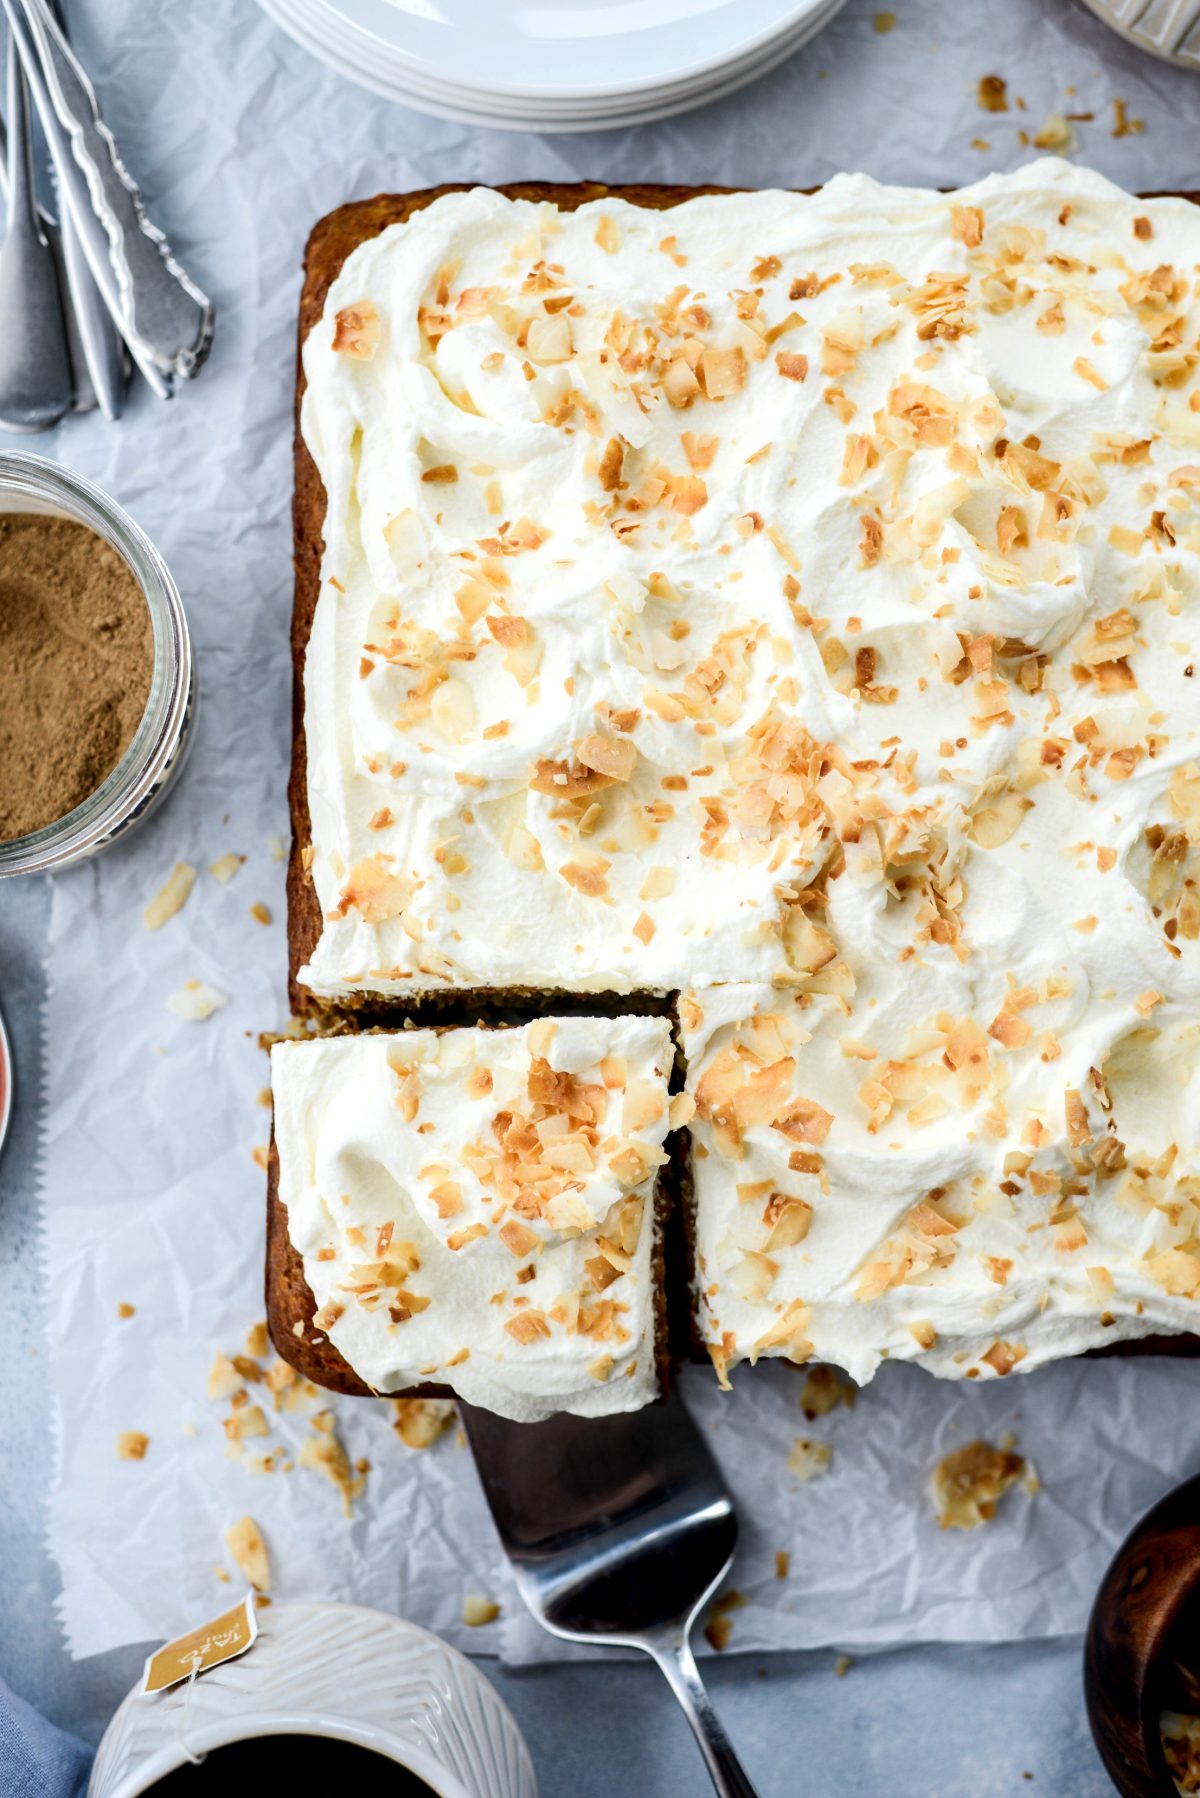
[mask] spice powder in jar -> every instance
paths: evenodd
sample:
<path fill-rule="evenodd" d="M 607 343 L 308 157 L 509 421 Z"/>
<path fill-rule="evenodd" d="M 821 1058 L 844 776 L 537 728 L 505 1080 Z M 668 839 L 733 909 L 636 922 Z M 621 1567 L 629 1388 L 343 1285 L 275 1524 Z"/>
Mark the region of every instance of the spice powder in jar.
<path fill-rule="evenodd" d="M 90 527 L 63 517 L 13 513 L 0 516 L 0 842 L 10 841 L 52 825 L 90 796 L 115 768 L 134 736 L 145 710 L 153 673 L 154 651 L 150 613 L 137 580 L 118 553 Z"/>

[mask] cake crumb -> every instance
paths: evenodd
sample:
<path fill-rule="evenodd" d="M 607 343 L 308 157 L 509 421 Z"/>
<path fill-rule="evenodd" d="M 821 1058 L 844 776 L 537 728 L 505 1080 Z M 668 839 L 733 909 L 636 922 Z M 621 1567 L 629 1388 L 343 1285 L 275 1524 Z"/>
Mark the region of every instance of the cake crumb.
<path fill-rule="evenodd" d="M 895 12 L 888 10 L 876 11 L 874 22 L 874 30 L 879 35 L 887 35 L 893 30 L 897 22 Z"/>
<path fill-rule="evenodd" d="M 120 1301 L 117 1306 L 117 1314 L 120 1319 L 127 1319 L 133 1317 L 136 1310 L 135 1306 L 125 1301 Z"/>
<path fill-rule="evenodd" d="M 130 1429 L 118 1435 L 116 1445 L 117 1457 L 124 1460 L 140 1461 L 145 1458 L 150 1440 L 146 1433 Z"/>
<path fill-rule="evenodd" d="M 979 79 L 977 93 L 978 104 L 981 109 L 993 113 L 1002 113 L 1008 111 L 1007 88 L 1006 80 L 996 75 L 986 75 Z"/>
<path fill-rule="evenodd" d="M 261 925 L 268 926 L 272 923 L 272 915 L 268 907 L 262 901 L 255 901 L 249 908 L 250 916 Z"/>
<path fill-rule="evenodd" d="M 716 1652 L 723 1652 L 732 1635 L 732 1625 L 729 1613 L 745 1605 L 747 1600 L 740 1591 L 731 1588 L 715 1599 L 704 1627 L 705 1638 Z"/>
<path fill-rule="evenodd" d="M 267 1325 L 265 1321 L 259 1321 L 252 1325 L 247 1332 L 245 1342 L 246 1354 L 256 1359 L 262 1359 L 269 1351 L 269 1341 Z"/>
<path fill-rule="evenodd" d="M 1112 103 L 1114 111 L 1114 125 L 1111 135 L 1114 139 L 1120 139 L 1130 135 L 1141 135 L 1144 131 L 1144 120 L 1140 118 L 1131 118 L 1127 115 L 1126 103 L 1123 99 L 1114 97 Z"/>
<path fill-rule="evenodd" d="M 835 1661 L 834 1671 L 836 1677 L 843 1678 L 854 1664 L 853 1657 L 844 1654 L 838 1656 Z"/>
<path fill-rule="evenodd" d="M 775 1577 L 780 1580 L 786 1579 L 790 1572 L 790 1553 L 786 1550 L 775 1550 L 774 1560 Z"/>

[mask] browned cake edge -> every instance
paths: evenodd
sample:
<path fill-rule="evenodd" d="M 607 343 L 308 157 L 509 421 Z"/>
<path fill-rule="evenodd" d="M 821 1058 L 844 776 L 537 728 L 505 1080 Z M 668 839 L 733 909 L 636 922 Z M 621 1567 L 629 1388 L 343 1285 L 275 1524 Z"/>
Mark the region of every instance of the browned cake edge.
<path fill-rule="evenodd" d="M 310 233 L 305 252 L 299 314 L 295 402 L 293 524 L 295 585 L 291 636 L 293 668 L 292 751 L 288 793 L 293 832 L 287 877 L 290 1006 L 298 1015 L 336 1009 L 390 1011 L 437 1008 L 441 1003 L 529 1001 L 545 999 L 542 990 L 531 988 L 486 988 L 394 998 L 365 994 L 339 1000 L 336 1007 L 315 997 L 297 981 L 299 969 L 310 959 L 321 933 L 320 906 L 304 857 L 311 846 L 303 693 L 304 664 L 319 592 L 327 495 L 302 434 L 299 415 L 306 385 L 301 352 L 308 333 L 321 317 L 328 291 L 352 250 L 394 224 L 401 223 L 445 194 L 470 190 L 472 184 L 453 183 L 400 195 L 381 195 L 344 205 L 322 218 Z M 609 195 L 646 208 L 664 210 L 701 194 L 732 191 L 715 187 L 682 187 L 651 184 L 615 187 L 595 182 L 561 184 L 532 182 L 508 184 L 495 189 L 510 198 L 553 203 L 567 211 Z"/>

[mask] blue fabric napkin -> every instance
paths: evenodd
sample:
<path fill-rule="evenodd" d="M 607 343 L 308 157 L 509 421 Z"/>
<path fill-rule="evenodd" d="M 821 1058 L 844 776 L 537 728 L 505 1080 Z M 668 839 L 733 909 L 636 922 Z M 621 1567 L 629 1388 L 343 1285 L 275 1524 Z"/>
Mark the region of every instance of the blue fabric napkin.
<path fill-rule="evenodd" d="M 5 1798 L 83 1798 L 93 1753 L 84 1742 L 50 1724 L 31 1705 L 17 1697 L 0 1678 L 0 1793 Z"/>

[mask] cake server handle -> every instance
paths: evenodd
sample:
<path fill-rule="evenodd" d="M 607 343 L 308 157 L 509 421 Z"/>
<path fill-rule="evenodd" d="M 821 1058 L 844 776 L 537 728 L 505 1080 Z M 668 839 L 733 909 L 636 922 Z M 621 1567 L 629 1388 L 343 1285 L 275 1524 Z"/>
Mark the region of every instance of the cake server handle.
<path fill-rule="evenodd" d="M 44 0 L 3 0 L 3 7 L 27 73 L 50 148 L 61 193 L 100 291 L 138 366 L 161 397 L 170 396 L 176 380 L 196 374 L 212 344 L 213 306 L 177 263 L 163 234 L 148 220 L 139 191 L 123 165 L 112 136 L 99 114 L 94 90 Z"/>
<path fill-rule="evenodd" d="M 689 1621 L 683 1625 L 669 1625 L 660 1630 L 647 1631 L 635 1640 L 654 1659 L 666 1678 L 688 1721 L 701 1752 L 718 1798 L 757 1798 L 757 1794 L 736 1753 L 701 1679 L 689 1642 Z"/>

